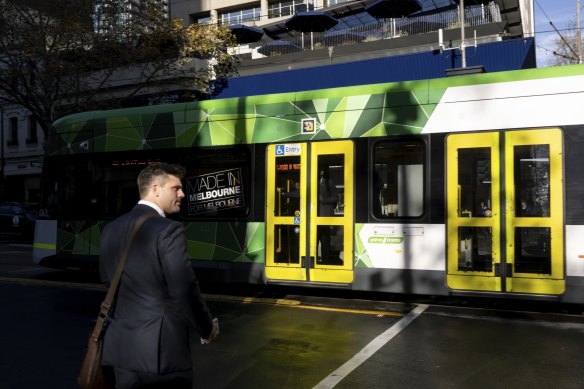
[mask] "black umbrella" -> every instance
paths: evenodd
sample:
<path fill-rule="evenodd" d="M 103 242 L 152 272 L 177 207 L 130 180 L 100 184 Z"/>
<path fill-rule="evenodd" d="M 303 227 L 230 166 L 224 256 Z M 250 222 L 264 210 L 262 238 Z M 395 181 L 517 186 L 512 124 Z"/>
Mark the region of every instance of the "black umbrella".
<path fill-rule="evenodd" d="M 420 11 L 422 8 L 417 0 L 376 0 L 367 5 L 365 9 L 369 14 L 376 18 L 397 18 L 409 15 L 416 12 Z"/>
<path fill-rule="evenodd" d="M 298 12 L 291 18 L 285 22 L 286 27 L 289 29 L 301 32 L 323 32 L 335 26 L 338 22 L 338 20 L 322 11 L 310 11 L 306 12 Z"/>
<path fill-rule="evenodd" d="M 263 30 L 253 27 L 241 24 L 234 24 L 229 27 L 233 35 L 235 36 L 238 43 L 243 44 L 258 42 L 262 37 L 264 33 Z"/>
<path fill-rule="evenodd" d="M 276 55 L 280 55 L 292 53 L 302 51 L 302 48 L 288 41 L 284 40 L 277 40 L 271 41 L 266 42 L 259 47 L 258 50 L 259 53 L 267 56 Z"/>

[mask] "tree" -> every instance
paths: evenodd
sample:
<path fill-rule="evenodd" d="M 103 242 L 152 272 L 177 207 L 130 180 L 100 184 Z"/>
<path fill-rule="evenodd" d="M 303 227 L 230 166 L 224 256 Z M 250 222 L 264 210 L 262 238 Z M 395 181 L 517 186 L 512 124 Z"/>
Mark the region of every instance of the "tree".
<path fill-rule="evenodd" d="M 579 63 L 577 24 L 575 19 L 568 24 L 568 28 L 564 31 L 554 40 L 553 49 L 554 58 L 552 62 L 552 66 L 559 66 Z"/>
<path fill-rule="evenodd" d="M 0 0 L 0 101 L 19 105 L 30 111 L 42 128 L 46 136 L 51 123 L 64 114 L 96 108 L 112 108 L 135 96 L 146 93 L 185 89 L 195 94 L 214 95 L 223 88 L 227 79 L 236 73 L 237 59 L 227 52 L 227 48 L 234 45 L 234 38 L 227 27 L 200 25 L 184 26 L 180 19 L 168 20 L 159 0 L 51 0 Z"/>

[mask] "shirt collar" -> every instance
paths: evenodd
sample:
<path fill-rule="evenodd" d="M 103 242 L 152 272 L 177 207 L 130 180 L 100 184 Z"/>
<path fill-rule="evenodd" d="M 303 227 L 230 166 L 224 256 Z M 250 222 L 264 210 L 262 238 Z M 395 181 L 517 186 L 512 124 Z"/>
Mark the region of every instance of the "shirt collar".
<path fill-rule="evenodd" d="M 149 206 L 155 210 L 163 217 L 165 217 L 165 214 L 161 208 L 155 204 L 149 201 L 145 200 L 141 200 L 137 203 L 140 204 L 142 204 L 148 206 Z"/>

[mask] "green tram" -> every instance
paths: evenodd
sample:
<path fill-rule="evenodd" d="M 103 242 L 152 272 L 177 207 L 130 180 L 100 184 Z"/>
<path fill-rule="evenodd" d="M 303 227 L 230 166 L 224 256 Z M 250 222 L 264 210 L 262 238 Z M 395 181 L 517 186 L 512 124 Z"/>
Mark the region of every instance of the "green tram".
<path fill-rule="evenodd" d="M 369 85 L 75 114 L 56 121 L 48 140 L 42 180 L 43 204 L 47 217 L 37 222 L 34 246 L 35 263 L 60 268 L 95 266 L 99 254 L 100 232 L 106 223 L 134 206 L 138 198 L 135 181 L 138 171 L 149 161 L 178 162 L 188 169 L 180 218 L 186 225 L 189 255 L 200 277 L 222 282 L 273 283 L 430 295 L 467 294 L 522 297 L 584 303 L 584 115 L 584 66 L 576 65 L 415 81 Z M 327 214 L 319 201 L 322 171 L 327 171 L 337 199 Z"/>

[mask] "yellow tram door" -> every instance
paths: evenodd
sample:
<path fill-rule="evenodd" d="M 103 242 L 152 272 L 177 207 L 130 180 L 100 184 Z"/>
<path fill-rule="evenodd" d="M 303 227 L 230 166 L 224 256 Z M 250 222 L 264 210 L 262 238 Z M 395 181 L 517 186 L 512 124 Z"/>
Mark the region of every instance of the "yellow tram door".
<path fill-rule="evenodd" d="M 333 141 L 329 142 L 282 144 L 269 145 L 267 149 L 266 232 L 266 279 L 274 281 L 291 281 L 344 284 L 353 282 L 353 145 L 351 141 Z"/>
<path fill-rule="evenodd" d="M 556 295 L 564 292 L 563 209 L 561 131 L 553 129 L 539 130 L 482 133 L 450 135 L 447 139 L 447 284 L 451 289 L 458 290 Z"/>
<path fill-rule="evenodd" d="M 481 133 L 479 134 L 451 135 L 447 139 L 447 285 L 454 290 L 503 291 L 502 279 L 496 275 L 501 265 L 500 244 L 500 187 L 499 166 L 500 162 L 498 133 Z"/>
<path fill-rule="evenodd" d="M 510 276 L 507 282 L 507 290 L 512 292 L 557 295 L 562 294 L 565 289 L 564 260 L 564 213 L 562 132 L 558 129 L 544 129 L 546 130 L 515 131 L 506 133 L 505 142 L 505 165 L 506 223 L 506 257 Z"/>

